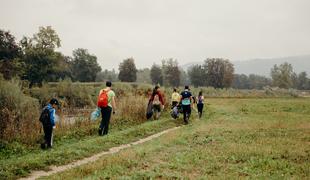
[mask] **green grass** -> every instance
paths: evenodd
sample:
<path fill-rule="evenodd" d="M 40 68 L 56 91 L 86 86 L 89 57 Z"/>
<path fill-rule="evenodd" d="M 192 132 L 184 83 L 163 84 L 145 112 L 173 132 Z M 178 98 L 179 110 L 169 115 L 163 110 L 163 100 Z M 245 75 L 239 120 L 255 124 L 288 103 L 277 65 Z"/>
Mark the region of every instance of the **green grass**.
<path fill-rule="evenodd" d="M 48 166 L 53 165 L 59 165 L 66 164 L 75 160 L 84 158 L 113 147 L 135 141 L 142 138 L 172 127 L 178 126 L 181 122 L 172 121 L 166 117 L 161 120 L 148 122 L 124 129 L 120 128 L 112 128 L 107 136 L 100 137 L 96 135 L 80 137 L 68 137 L 59 139 L 55 142 L 54 149 L 43 151 L 37 148 L 32 148 L 28 149 L 17 144 L 11 144 L 10 148 L 7 156 L 1 156 L 0 161 L 0 179 L 14 179 L 20 177 L 27 176 L 32 170 L 47 170 Z M 7 152 L 0 152 L 3 155 Z"/>
<path fill-rule="evenodd" d="M 177 179 L 181 178 L 188 179 L 237 179 L 241 178 L 260 179 L 309 179 L 310 173 L 310 99 L 292 98 L 282 98 L 280 99 L 207 99 L 208 103 L 207 113 L 202 120 L 194 119 L 190 125 L 164 135 L 147 143 L 130 148 L 113 155 L 105 156 L 94 163 L 85 165 L 45 178 L 50 179 L 153 179 Z"/>

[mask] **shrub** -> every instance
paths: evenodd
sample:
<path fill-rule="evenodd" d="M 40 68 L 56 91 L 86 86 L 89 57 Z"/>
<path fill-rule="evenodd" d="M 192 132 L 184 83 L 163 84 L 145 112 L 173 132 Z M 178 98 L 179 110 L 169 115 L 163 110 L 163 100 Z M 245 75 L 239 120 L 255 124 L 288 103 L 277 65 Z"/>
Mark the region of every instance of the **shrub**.
<path fill-rule="evenodd" d="M 71 80 L 70 79 L 66 79 L 64 80 L 59 82 L 56 87 L 55 94 L 57 96 L 62 99 L 67 103 L 69 107 L 79 107 L 92 106 L 94 103 L 91 96 L 94 89 L 93 87 L 85 86 L 78 84 L 80 83 L 73 84 Z"/>
<path fill-rule="evenodd" d="M 38 118 L 39 114 L 39 104 L 37 100 L 33 98 L 27 96 L 22 92 L 20 84 L 18 80 L 6 81 L 0 78 L 0 140 L 5 141 L 9 141 L 17 140 L 26 143 L 30 143 L 34 141 L 38 137 L 40 125 Z"/>

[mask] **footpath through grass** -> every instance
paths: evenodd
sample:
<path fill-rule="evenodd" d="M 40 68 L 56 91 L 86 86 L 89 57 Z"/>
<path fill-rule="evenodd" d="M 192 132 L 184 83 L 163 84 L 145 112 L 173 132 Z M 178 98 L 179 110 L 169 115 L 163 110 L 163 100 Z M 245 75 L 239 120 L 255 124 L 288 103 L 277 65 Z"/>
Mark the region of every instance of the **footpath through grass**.
<path fill-rule="evenodd" d="M 51 179 L 140 179 L 206 179 L 211 178 L 224 179 L 251 178 L 274 179 L 310 179 L 310 99 L 289 99 L 208 99 L 208 112 L 202 120 L 193 120 L 191 124 L 183 127 L 144 144 L 127 149 L 117 154 L 106 156 L 93 163 L 81 166 L 53 176 L 44 178 Z"/>
<path fill-rule="evenodd" d="M 106 136 L 87 136 L 80 139 L 65 139 L 57 141 L 53 149 L 48 150 L 34 149 L 23 152 L 19 152 L 12 156 L 12 152 L 8 157 L 0 157 L 0 179 L 14 179 L 26 176 L 33 170 L 48 170 L 47 168 L 51 165 L 61 165 L 90 156 L 97 153 L 122 144 L 126 144 L 170 128 L 180 125 L 181 121 L 173 121 L 169 118 L 166 117 L 161 120 L 148 122 L 128 128 L 123 130 L 111 129 L 109 134 Z"/>

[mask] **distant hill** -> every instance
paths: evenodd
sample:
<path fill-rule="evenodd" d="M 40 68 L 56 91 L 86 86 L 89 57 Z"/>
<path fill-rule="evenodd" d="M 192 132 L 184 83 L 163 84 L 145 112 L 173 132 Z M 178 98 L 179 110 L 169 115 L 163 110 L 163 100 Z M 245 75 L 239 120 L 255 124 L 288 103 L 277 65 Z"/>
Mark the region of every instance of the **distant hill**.
<path fill-rule="evenodd" d="M 296 56 L 279 58 L 261 59 L 256 59 L 240 61 L 235 61 L 231 60 L 234 65 L 235 69 L 235 73 L 240 74 L 255 74 L 267 76 L 270 76 L 270 71 L 274 64 L 281 64 L 285 62 L 291 63 L 293 67 L 295 72 L 298 73 L 303 72 L 301 71 L 306 71 L 308 75 L 309 78 L 310 74 L 310 55 L 306 55 L 302 56 Z M 182 68 L 186 70 L 192 66 L 196 64 L 203 64 L 203 62 L 192 62 L 194 63 L 189 63 L 182 66 Z"/>

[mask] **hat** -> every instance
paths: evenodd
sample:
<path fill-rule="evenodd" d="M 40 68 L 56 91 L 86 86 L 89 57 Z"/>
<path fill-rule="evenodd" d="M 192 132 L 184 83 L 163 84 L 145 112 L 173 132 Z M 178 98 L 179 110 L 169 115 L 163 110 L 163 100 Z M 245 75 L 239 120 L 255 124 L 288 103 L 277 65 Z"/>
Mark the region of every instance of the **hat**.
<path fill-rule="evenodd" d="M 58 106 L 59 106 L 59 101 L 57 99 L 53 98 L 50 100 L 50 104 L 54 104 Z"/>

